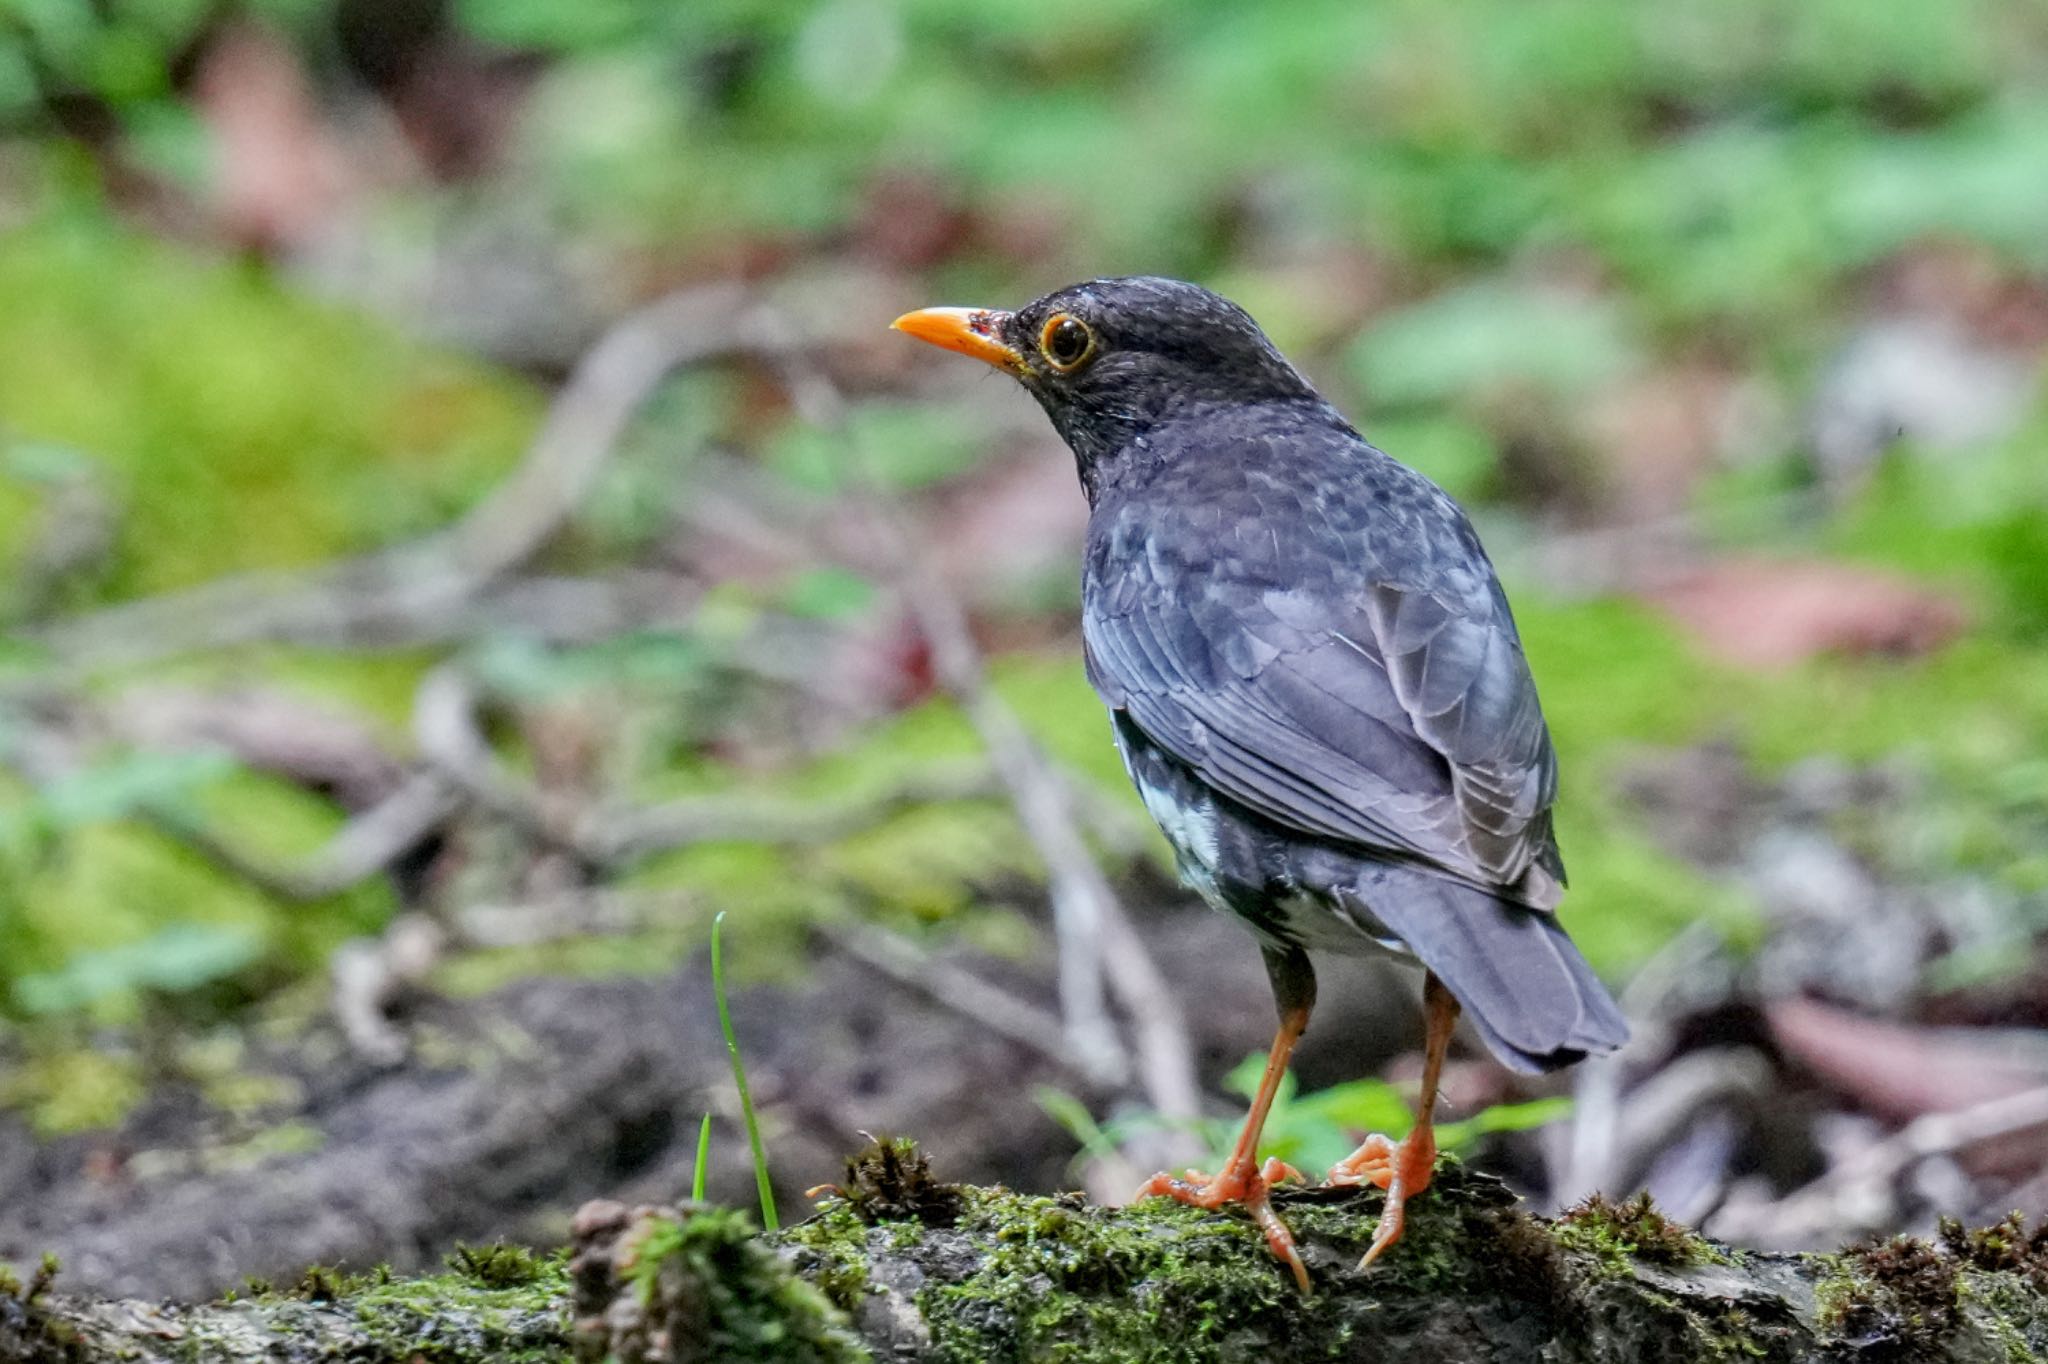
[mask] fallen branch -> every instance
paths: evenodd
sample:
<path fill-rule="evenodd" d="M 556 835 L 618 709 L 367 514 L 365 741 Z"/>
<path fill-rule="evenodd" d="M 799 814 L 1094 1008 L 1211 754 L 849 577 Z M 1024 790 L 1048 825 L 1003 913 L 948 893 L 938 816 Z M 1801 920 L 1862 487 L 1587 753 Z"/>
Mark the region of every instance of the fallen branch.
<path fill-rule="evenodd" d="M 844 927 L 827 922 L 819 925 L 817 931 L 841 950 L 885 976 L 1063 1068 L 1071 1067 L 1072 1057 L 1059 1043 L 1059 1019 L 970 971 L 936 957 L 898 935 L 873 925 Z"/>

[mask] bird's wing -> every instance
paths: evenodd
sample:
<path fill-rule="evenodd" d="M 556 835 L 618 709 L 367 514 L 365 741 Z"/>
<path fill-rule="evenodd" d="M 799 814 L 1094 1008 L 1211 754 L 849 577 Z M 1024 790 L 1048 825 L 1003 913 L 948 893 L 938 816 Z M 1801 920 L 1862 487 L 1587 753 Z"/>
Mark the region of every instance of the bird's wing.
<path fill-rule="evenodd" d="M 1283 826 L 1425 862 L 1540 908 L 1554 906 L 1563 885 L 1548 813 L 1557 789 L 1555 756 L 1507 603 L 1456 510 L 1431 535 L 1452 537 L 1450 561 L 1463 565 L 1429 586 L 1401 584 L 1402 564 L 1384 562 L 1368 536 L 1332 533 L 1327 522 L 1312 523 L 1292 550 L 1271 534 L 1272 518 L 1198 507 L 1104 510 L 1108 523 L 1093 528 L 1083 628 L 1090 677 L 1107 702 L 1224 794 Z"/>

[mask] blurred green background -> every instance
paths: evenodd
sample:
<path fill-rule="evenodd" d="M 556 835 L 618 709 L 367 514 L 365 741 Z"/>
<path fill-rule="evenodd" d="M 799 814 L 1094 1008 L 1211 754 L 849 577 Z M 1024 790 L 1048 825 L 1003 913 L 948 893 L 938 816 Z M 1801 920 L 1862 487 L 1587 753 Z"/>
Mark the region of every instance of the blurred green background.
<path fill-rule="evenodd" d="M 1823 822 L 1883 882 L 1972 886 L 1992 909 L 1936 935 L 1901 1014 L 1944 992 L 1982 988 L 2025 1024 L 2048 905 L 2048 10 L 2030 0 L 1881 5 L 1851 0 L 1385 0 L 1269 6 L 1129 0 L 970 6 L 915 0 L 775 4 L 517 0 L 0 0 L 0 608 L 8 615 L 0 751 L 0 1097 L 49 1134 L 117 1123 L 161 1061 L 147 1041 L 318 1009 L 328 954 L 400 913 L 537 894 L 536 853 L 487 819 L 441 845 L 429 874 L 371 875 L 304 905 L 247 872 L 317 851 L 353 812 L 348 794 L 132 719 L 135 691 L 284 696 L 341 717 L 397 766 L 417 762 L 410 718 L 422 679 L 452 661 L 488 689 L 497 760 L 544 788 L 641 801 L 722 791 L 797 803 L 857 796 L 978 748 L 971 727 L 931 681 L 886 574 L 833 539 L 858 467 L 900 500 L 970 611 L 1004 697 L 1127 825 L 1136 811 L 1079 668 L 1074 622 L 1079 494 L 1048 431 L 1008 392 L 886 332 L 895 313 L 930 302 L 1013 304 L 1079 277 L 1144 271 L 1193 278 L 1241 301 L 1373 439 L 1470 505 L 1507 577 L 1563 759 L 1569 924 L 1599 968 L 1621 981 L 1695 919 L 1745 948 L 1770 937 L 1756 885 L 1673 835 L 1674 815 L 1628 778 L 1643 753 L 1720 744 L 1761 782 L 1817 763 L 1906 774 L 1910 800 L 1836 809 Z M 692 368 L 646 404 L 566 526 L 521 573 L 609 582 L 666 573 L 695 608 L 572 639 L 489 614 L 426 639 L 217 645 L 137 628 L 129 655 L 83 647 L 76 625 L 115 605 L 405 544 L 452 522 L 517 465 L 565 371 L 612 320 L 670 289 L 733 280 L 772 296 L 852 402 L 845 431 L 809 424 L 759 361 Z M 733 837 L 644 858 L 584 881 L 681 900 L 630 933 L 448 953 L 433 987 L 472 992 L 531 971 L 665 971 L 702 946 L 711 912 L 728 907 L 741 971 L 789 973 L 807 924 L 844 916 L 1015 953 L 1037 866 L 1004 804 L 962 799 L 798 851 Z M 1162 855 L 1140 824 L 1101 850 L 1119 868 Z M 749 548 L 724 509 L 737 497 L 782 529 Z"/>

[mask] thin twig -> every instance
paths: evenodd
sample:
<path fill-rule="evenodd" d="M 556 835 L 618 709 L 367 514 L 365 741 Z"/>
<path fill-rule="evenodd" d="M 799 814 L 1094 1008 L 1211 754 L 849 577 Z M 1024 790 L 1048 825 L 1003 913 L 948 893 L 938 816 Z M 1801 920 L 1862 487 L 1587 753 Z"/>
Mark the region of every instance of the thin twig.
<path fill-rule="evenodd" d="M 902 812 L 930 804 L 983 799 L 1002 794 L 994 775 L 985 763 L 970 761 L 911 774 L 896 784 L 873 793 L 821 802 L 730 796 L 685 797 L 653 806 L 591 809 L 578 822 L 576 844 L 605 863 L 624 864 L 641 860 L 654 853 L 694 843 L 731 840 L 790 845 L 812 845 L 832 842 L 862 832 Z"/>
<path fill-rule="evenodd" d="M 868 830 L 909 809 L 940 802 L 986 799 L 1001 793 L 993 771 L 981 762 L 946 764 L 916 772 L 881 790 L 820 801 L 728 794 L 682 798 L 645 807 L 616 801 L 594 803 L 544 792 L 497 761 L 476 715 L 482 699 L 461 667 L 446 663 L 429 674 L 415 694 L 415 734 L 422 756 L 445 779 L 483 807 L 595 868 L 618 868 L 658 853 L 701 842 L 744 841 L 797 847 L 828 843 Z"/>
<path fill-rule="evenodd" d="M 407 992 L 421 987 L 447 946 L 447 933 L 433 918 L 423 914 L 403 914 L 393 919 L 380 936 L 344 942 L 330 957 L 331 1007 L 344 1037 L 355 1055 L 379 1065 L 394 1065 L 403 1060 L 411 1047 L 405 1033 L 389 1021 L 389 1008 Z"/>
<path fill-rule="evenodd" d="M 1859 1231 L 1871 1220 L 1855 1210 L 1889 1204 L 1891 1187 L 1904 1172 L 1928 1159 L 1954 1154 L 1991 1140 L 2048 1126 L 2048 1085 L 2038 1086 L 1956 1110 L 1921 1115 L 1893 1134 L 1841 1162 L 1826 1174 L 1775 1202 L 1724 1211 L 1711 1227 L 1714 1235 L 1746 1241 L 1767 1235 L 1774 1243 L 1806 1244 L 1812 1239 Z"/>
<path fill-rule="evenodd" d="M 455 910 L 454 923 L 459 938 L 465 944 L 482 947 L 528 946 L 585 936 L 620 935 L 636 932 L 661 923 L 678 923 L 697 904 L 697 897 L 681 891 L 583 887 L 531 899 L 467 904 Z"/>
<path fill-rule="evenodd" d="M 1061 1031 L 1058 1018 L 968 970 L 931 954 L 898 935 L 871 924 L 851 928 L 823 922 L 816 930 L 836 946 L 878 972 L 1070 1072 L 1075 1059 L 1058 1041 Z"/>

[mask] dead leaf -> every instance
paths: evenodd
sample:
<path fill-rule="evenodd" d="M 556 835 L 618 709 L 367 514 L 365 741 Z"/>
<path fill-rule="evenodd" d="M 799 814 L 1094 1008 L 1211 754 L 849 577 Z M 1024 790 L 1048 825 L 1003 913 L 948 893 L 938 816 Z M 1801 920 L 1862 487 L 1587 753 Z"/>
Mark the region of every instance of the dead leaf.
<path fill-rule="evenodd" d="M 220 230 L 239 245 L 276 251 L 306 241 L 332 216 L 348 192 L 347 157 L 323 118 L 310 83 L 292 47 L 264 26 L 241 22 L 224 30 L 200 56 L 193 88 L 194 105 L 215 139 L 218 164 L 211 198 Z"/>
<path fill-rule="evenodd" d="M 1823 654 L 1922 654 L 1938 649 L 1956 637 L 1969 623 L 1968 611 L 1955 599 L 1904 576 L 1866 567 L 1815 560 L 1729 559 L 1711 563 L 1644 594 L 1683 625 L 1710 655 L 1734 665 L 1761 670 L 1781 669 Z"/>
<path fill-rule="evenodd" d="M 1777 1043 L 1787 1056 L 1872 1114 L 1900 1123 L 1928 1114 L 1961 1110 L 2048 1085 L 2048 1049 L 2018 1030 L 1931 1028 L 1873 1018 L 1807 999 L 1785 999 L 1766 1005 L 1765 1014 Z M 2039 1163 L 2039 1133 L 2023 1133 L 2013 1142 L 1989 1141 L 1971 1153 L 1972 1168 L 2037 1168 Z"/>

